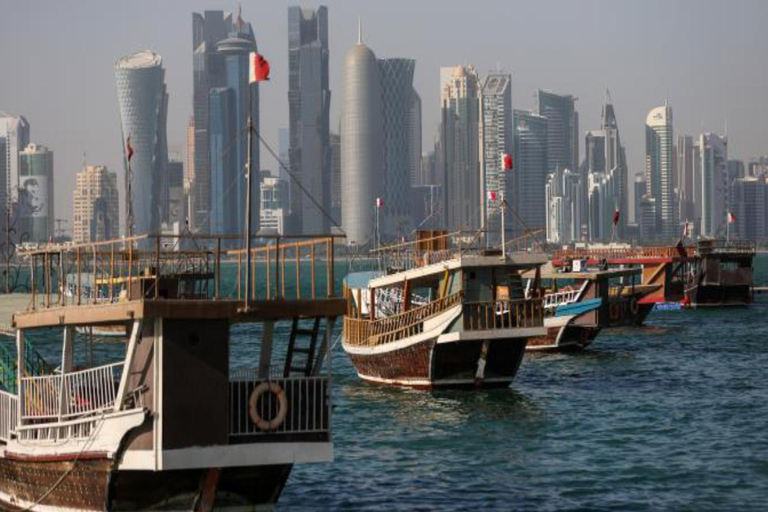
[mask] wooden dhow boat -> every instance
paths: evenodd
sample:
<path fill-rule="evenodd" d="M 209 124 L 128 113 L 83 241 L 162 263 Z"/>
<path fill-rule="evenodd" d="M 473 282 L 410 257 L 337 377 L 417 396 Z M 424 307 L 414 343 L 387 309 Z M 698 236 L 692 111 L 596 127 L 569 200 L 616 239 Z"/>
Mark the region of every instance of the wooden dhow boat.
<path fill-rule="evenodd" d="M 270 239 L 246 255 L 243 250 L 222 251 L 222 239 L 194 237 L 194 249 L 163 250 L 158 237 L 139 236 L 85 245 L 50 246 L 24 254 L 30 261 L 32 298 L 28 308 L 12 317 L 16 335 L 16 361 L 3 364 L 0 397 L 0 507 L 7 510 L 61 511 L 178 510 L 268 510 L 275 506 L 294 464 L 332 460 L 331 374 L 326 359 L 335 319 L 345 312 L 346 303 L 334 290 L 333 239 Z M 127 324 L 132 328 L 125 342 L 100 347 L 101 361 L 84 358 L 76 329 Z M 42 364 L 30 341 L 53 328 L 62 330 L 56 351 L 62 358 L 54 364 Z M 85 296 L 78 285 L 72 295 L 58 285 L 59 277 L 83 272 L 99 275 L 96 293 Z M 237 280 L 221 280 L 223 262 L 230 273 L 237 267 Z M 296 277 L 296 283 L 286 283 L 286 274 Z"/>
<path fill-rule="evenodd" d="M 386 271 L 350 274 L 345 281 L 345 292 L 348 302 L 343 331 L 342 344 L 361 378 L 370 382 L 430 389 L 450 387 L 506 387 L 512 382 L 520 365 L 528 340 L 545 334 L 543 306 L 538 284 L 534 283 L 526 296 L 521 277 L 525 271 L 537 271 L 547 260 L 546 254 L 534 250 L 531 243 L 527 250 L 506 253 L 447 246 L 452 235 L 443 234 L 436 236 L 421 236 L 419 241 L 391 247 L 383 251 Z"/>

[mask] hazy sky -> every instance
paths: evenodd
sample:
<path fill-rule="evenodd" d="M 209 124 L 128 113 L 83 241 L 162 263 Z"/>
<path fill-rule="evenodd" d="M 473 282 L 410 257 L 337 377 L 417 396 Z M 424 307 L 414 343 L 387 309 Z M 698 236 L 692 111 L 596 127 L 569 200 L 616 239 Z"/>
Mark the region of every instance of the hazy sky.
<path fill-rule="evenodd" d="M 768 1 L 595 0 L 527 1 L 426 1 L 422 0 L 334 1 L 323 2 L 329 7 L 332 104 L 332 130 L 337 130 L 341 92 L 340 87 L 344 55 L 355 42 L 357 18 L 362 17 L 364 40 L 379 57 L 411 57 L 416 59 L 415 86 L 422 98 L 424 149 L 431 148 L 439 117 L 439 66 L 473 64 L 481 75 L 498 66 L 513 73 L 513 108 L 532 109 L 537 87 L 577 96 L 583 152 L 583 131 L 597 128 L 604 88 L 610 88 L 629 161 L 630 177 L 644 169 L 644 122 L 647 111 L 668 99 L 673 109 L 675 134 L 724 131 L 727 122 L 730 158 L 745 158 L 768 153 L 768 29 Z M 170 0 L 88 1 L 0 0 L 0 111 L 25 115 L 31 124 L 32 141 L 48 145 L 55 153 L 56 216 L 71 219 L 74 176 L 84 162 L 106 165 L 122 174 L 120 128 L 113 64 L 118 57 L 143 49 L 153 49 L 163 56 L 169 95 L 168 137 L 170 149 L 184 156 L 186 127 L 191 111 L 192 83 L 191 12 L 208 9 L 237 10 L 237 1 Z M 253 23 L 259 49 L 272 62 L 272 81 L 261 88 L 261 130 L 277 150 L 277 129 L 287 126 L 287 6 L 296 2 L 245 0 L 242 6 L 243 18 Z M 261 168 L 274 169 L 278 166 L 262 151 Z"/>

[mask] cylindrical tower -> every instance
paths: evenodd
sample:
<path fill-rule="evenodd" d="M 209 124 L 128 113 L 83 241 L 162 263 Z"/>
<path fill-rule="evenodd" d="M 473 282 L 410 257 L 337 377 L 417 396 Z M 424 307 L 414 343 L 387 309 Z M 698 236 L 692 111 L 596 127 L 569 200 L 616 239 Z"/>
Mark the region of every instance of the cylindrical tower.
<path fill-rule="evenodd" d="M 120 58 L 115 65 L 115 70 L 119 105 L 122 124 L 123 148 L 125 152 L 125 140 L 130 136 L 134 153 L 131 160 L 133 229 L 133 234 L 160 233 L 161 213 L 167 198 L 167 181 L 164 195 L 163 190 L 163 180 L 167 158 L 166 125 L 167 99 L 161 56 L 149 50 L 145 50 Z"/>
<path fill-rule="evenodd" d="M 370 244 L 373 240 L 375 218 L 376 198 L 382 196 L 383 170 L 383 154 L 381 91 L 379 71 L 375 54 L 359 38 L 358 43 L 347 53 L 345 61 L 344 80 L 343 112 L 341 122 L 341 177 L 342 199 L 342 224 L 347 236 L 347 243 L 359 245 Z"/>

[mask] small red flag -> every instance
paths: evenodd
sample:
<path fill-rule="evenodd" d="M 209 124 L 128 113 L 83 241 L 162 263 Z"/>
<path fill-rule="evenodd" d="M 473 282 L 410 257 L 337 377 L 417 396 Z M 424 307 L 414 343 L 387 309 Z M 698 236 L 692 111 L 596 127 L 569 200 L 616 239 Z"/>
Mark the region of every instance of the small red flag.
<path fill-rule="evenodd" d="M 513 167 L 513 162 L 512 155 L 505 153 L 502 156 L 504 170 L 511 170 Z"/>
<path fill-rule="evenodd" d="M 736 218 L 734 214 L 733 213 L 729 211 L 727 214 L 727 221 L 729 224 L 733 224 L 736 222 Z"/>
<path fill-rule="evenodd" d="M 616 209 L 613 216 L 613 225 L 615 226 L 619 223 L 620 217 L 620 213 L 619 209 Z"/>
<path fill-rule="evenodd" d="M 126 148 L 127 158 L 130 163 L 132 157 L 134 153 L 134 151 L 131 144 L 131 139 L 130 135 L 129 135 L 126 141 Z"/>
<path fill-rule="evenodd" d="M 496 201 L 497 195 L 496 191 L 489 191 L 488 193 L 488 197 L 490 200 L 491 201 Z"/>
<path fill-rule="evenodd" d="M 379 197 L 377 197 L 376 200 L 376 207 L 379 208 L 383 207 L 384 206 L 384 202 L 383 198 Z"/>
<path fill-rule="evenodd" d="M 249 78 L 249 83 L 255 83 L 269 80 L 270 66 L 267 60 L 263 56 L 256 52 L 251 52 L 250 55 Z"/>

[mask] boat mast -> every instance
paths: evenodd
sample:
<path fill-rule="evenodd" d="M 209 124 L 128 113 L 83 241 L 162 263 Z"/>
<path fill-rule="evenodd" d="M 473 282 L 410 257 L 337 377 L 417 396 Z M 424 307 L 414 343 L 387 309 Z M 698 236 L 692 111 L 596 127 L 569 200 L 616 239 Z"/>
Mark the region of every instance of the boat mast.
<path fill-rule="evenodd" d="M 248 312 L 251 295 L 251 267 L 252 263 L 251 246 L 252 189 L 252 178 L 253 129 L 252 106 L 252 84 L 249 83 L 248 94 L 249 98 L 248 103 L 247 136 L 247 159 L 245 172 L 246 186 L 246 208 L 245 231 L 246 268 L 245 277 L 245 296 L 244 311 Z"/>

